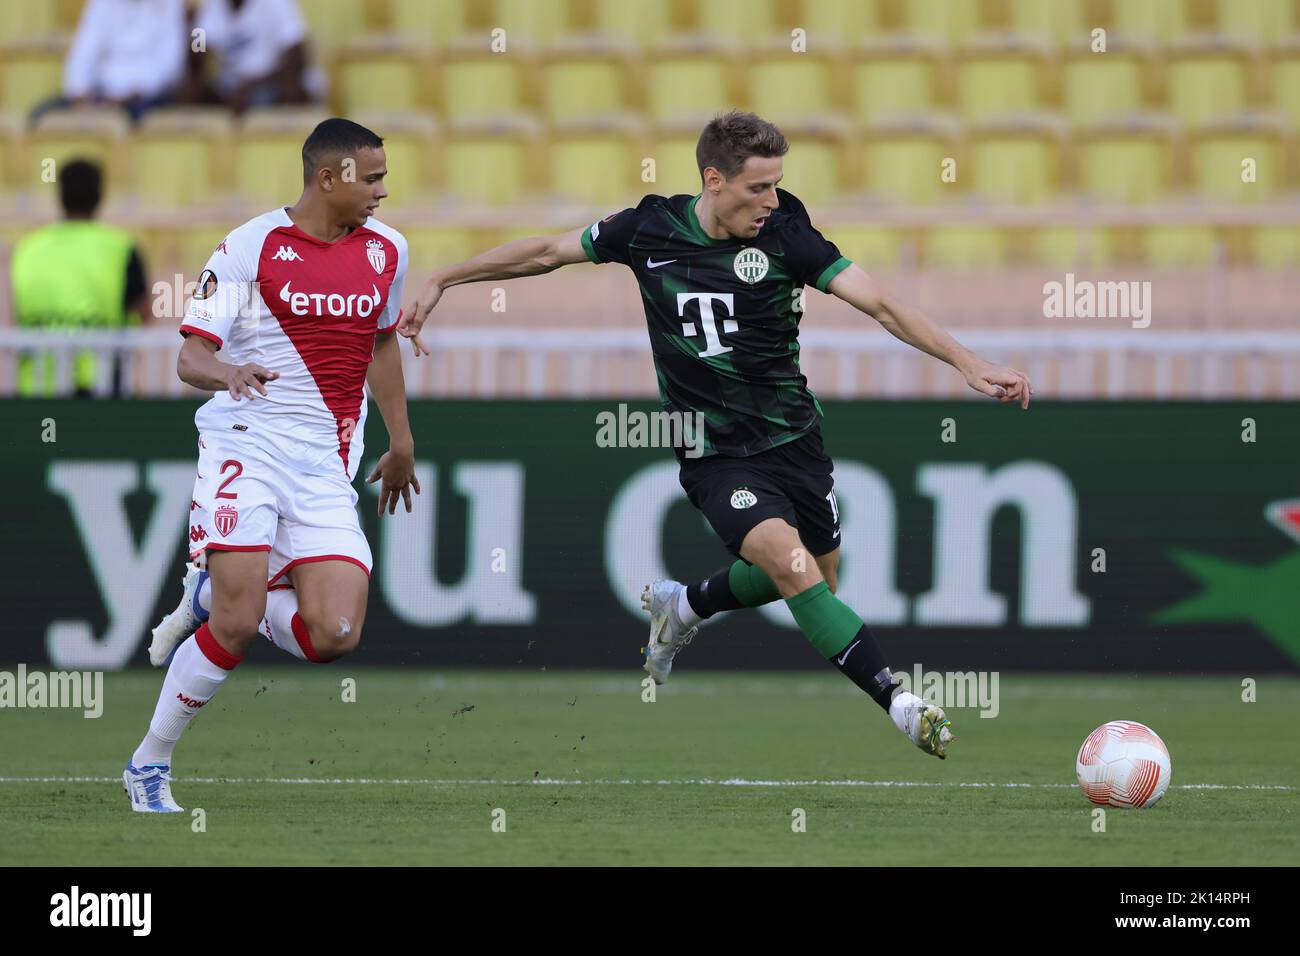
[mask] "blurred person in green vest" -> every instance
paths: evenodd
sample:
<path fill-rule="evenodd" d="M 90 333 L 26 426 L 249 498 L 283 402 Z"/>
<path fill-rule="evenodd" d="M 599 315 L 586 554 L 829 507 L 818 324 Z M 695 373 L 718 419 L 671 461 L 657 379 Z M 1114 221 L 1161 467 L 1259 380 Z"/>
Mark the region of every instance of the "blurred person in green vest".
<path fill-rule="evenodd" d="M 63 220 L 34 231 L 16 243 L 11 262 L 11 283 L 15 317 L 19 327 L 57 329 L 114 329 L 138 324 L 149 316 L 143 261 L 129 233 L 94 221 L 102 196 L 101 167 L 84 159 L 67 162 L 57 173 Z M 56 355 L 42 351 L 19 355 L 18 394 L 24 397 L 53 397 L 58 390 Z M 73 358 L 72 381 L 76 396 L 87 396 L 96 387 L 99 368 L 94 349 L 78 351 Z M 120 393 L 117 361 L 105 366 L 113 377 L 110 391 Z"/>

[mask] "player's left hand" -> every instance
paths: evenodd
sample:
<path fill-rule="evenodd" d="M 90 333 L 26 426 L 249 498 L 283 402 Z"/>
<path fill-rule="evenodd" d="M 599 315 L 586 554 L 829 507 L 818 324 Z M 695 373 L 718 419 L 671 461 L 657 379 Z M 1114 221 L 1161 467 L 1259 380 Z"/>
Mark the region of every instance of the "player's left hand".
<path fill-rule="evenodd" d="M 1028 408 L 1033 390 L 1032 385 L 1025 374 L 1009 367 L 997 366 L 983 360 L 977 360 L 976 364 L 965 373 L 966 381 L 973 389 L 991 397 L 995 397 L 1001 402 L 1019 402 L 1022 410 Z"/>
<path fill-rule="evenodd" d="M 413 488 L 416 494 L 420 494 L 420 487 L 415 472 L 415 464 L 413 453 L 395 452 L 391 449 L 383 454 L 366 481 L 370 485 L 382 477 L 383 481 L 380 489 L 377 513 L 381 518 L 386 509 L 390 515 L 395 514 L 398 502 L 399 494 L 404 501 L 407 514 L 413 511 L 409 489 Z"/>

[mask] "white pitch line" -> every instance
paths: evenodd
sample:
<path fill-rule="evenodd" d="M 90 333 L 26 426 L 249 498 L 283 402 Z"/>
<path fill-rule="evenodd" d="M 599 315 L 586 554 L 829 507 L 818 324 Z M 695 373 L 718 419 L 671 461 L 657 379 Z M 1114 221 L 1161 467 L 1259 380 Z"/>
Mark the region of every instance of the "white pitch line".
<path fill-rule="evenodd" d="M 540 778 L 520 780 L 423 778 L 269 778 L 175 777 L 172 782 L 201 784 L 348 785 L 448 786 L 712 786 L 749 787 L 862 787 L 1009 789 L 1074 789 L 1077 785 L 1066 783 L 1014 783 L 864 780 L 763 780 L 739 778 L 721 779 L 597 779 L 581 780 Z M 121 781 L 121 777 L 75 776 L 57 777 L 33 777 L 0 777 L 0 783 L 112 783 Z M 1295 792 L 1300 788 L 1284 785 L 1239 784 L 1233 785 L 1200 783 L 1172 785 L 1171 790 L 1257 790 Z"/>

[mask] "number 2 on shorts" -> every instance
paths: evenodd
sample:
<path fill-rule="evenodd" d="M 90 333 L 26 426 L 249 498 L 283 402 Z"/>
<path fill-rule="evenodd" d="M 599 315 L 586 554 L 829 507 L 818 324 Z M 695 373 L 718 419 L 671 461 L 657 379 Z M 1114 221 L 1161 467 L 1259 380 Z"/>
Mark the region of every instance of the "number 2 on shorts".
<path fill-rule="evenodd" d="M 220 467 L 220 471 L 223 475 L 232 465 L 234 469 L 233 473 L 222 482 L 217 491 L 215 498 L 220 499 L 237 499 L 237 493 L 223 491 L 225 487 L 242 474 L 242 464 L 238 461 L 233 459 L 229 459 L 222 462 Z"/>

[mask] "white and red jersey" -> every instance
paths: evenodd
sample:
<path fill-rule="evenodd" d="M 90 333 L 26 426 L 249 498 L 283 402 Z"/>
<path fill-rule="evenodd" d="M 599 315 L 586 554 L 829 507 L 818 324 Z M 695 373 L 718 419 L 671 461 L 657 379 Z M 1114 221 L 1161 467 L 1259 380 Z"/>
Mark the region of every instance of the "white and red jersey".
<path fill-rule="evenodd" d="M 366 412 L 365 379 L 377 333 L 391 333 L 398 323 L 409 246 L 402 234 L 374 219 L 332 243 L 315 238 L 295 227 L 283 207 L 257 217 L 234 230 L 215 250 L 199 280 L 180 329 L 182 335 L 195 334 L 217 343 L 232 364 L 256 363 L 281 376 L 266 385 L 268 395 L 235 401 L 227 391 L 217 392 L 194 416 L 199 432 L 234 429 L 271 444 L 306 469 L 337 472 L 340 467 L 353 478 L 363 450 L 362 436 Z"/>

